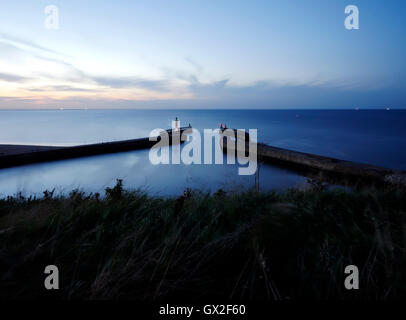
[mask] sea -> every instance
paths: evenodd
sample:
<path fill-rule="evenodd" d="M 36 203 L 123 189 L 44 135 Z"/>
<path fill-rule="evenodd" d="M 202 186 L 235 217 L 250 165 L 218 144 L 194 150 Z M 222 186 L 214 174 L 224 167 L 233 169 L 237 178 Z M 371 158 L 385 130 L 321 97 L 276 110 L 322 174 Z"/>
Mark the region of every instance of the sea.
<path fill-rule="evenodd" d="M 177 116 L 181 126 L 191 125 L 202 133 L 204 129 L 217 129 L 221 123 L 230 128 L 257 130 L 257 140 L 273 146 L 391 168 L 406 170 L 406 110 L 183 110 L 0 110 L 0 144 L 43 145 L 68 146 L 148 137 L 151 131 L 158 128 L 169 129 Z M 238 174 L 239 164 L 163 164 L 153 165 L 149 159 L 149 149 L 15 167 L 0 170 L 0 198 L 18 194 L 41 196 L 43 191 L 55 189 L 55 194 L 67 194 L 75 188 L 88 193 L 104 193 L 105 188 L 114 186 L 117 179 L 122 179 L 126 189 L 140 189 L 152 195 L 180 195 L 187 188 L 207 192 L 214 192 L 220 189 L 227 191 L 239 191 L 257 186 L 261 190 L 285 190 L 291 188 L 306 188 L 307 178 L 296 172 L 283 168 L 260 163 L 258 174 L 246 176 Z"/>

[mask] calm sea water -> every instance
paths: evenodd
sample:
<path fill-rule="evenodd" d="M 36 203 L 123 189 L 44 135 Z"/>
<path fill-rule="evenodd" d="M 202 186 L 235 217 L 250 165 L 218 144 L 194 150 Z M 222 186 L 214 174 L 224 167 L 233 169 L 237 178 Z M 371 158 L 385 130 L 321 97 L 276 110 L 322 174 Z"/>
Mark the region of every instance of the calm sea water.
<path fill-rule="evenodd" d="M 71 145 L 102 142 L 142 137 L 146 137 L 153 128 L 170 128 L 172 119 L 179 117 L 182 125 L 190 124 L 203 132 L 203 128 L 217 128 L 220 122 L 226 123 L 228 127 L 258 130 L 258 140 L 274 146 L 400 169 L 406 169 L 406 111 L 400 110 L 347 110 L 343 111 L 329 110 L 139 110 L 107 110 L 9 111 L 0 111 L 0 144 Z M 21 192 L 25 194 L 42 194 L 43 190 L 56 188 L 57 192 L 64 193 L 76 188 L 89 192 L 103 192 L 104 188 L 114 185 L 116 178 L 122 178 L 127 188 L 143 188 L 154 194 L 180 194 L 186 187 L 212 191 L 219 189 L 236 189 L 254 186 L 254 176 L 239 176 L 237 165 L 153 165 L 149 163 L 148 150 L 130 152 L 39 164 L 0 170 L 0 197 Z M 283 189 L 305 185 L 306 179 L 294 172 L 262 164 L 260 171 L 260 185 L 262 189 Z"/>

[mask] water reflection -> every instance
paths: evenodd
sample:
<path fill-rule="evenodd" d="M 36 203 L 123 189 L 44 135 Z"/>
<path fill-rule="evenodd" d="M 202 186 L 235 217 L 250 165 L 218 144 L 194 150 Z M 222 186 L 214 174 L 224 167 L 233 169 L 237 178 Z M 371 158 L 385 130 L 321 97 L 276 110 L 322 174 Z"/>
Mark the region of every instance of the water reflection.
<path fill-rule="evenodd" d="M 141 188 L 152 194 L 169 195 L 181 194 L 185 188 L 200 189 L 204 191 L 215 191 L 221 188 L 225 190 L 236 190 L 253 187 L 255 182 L 255 176 L 238 176 L 238 165 L 227 165 L 224 158 L 224 165 L 194 165 L 176 164 L 162 165 L 152 165 L 149 160 L 149 150 L 136 151 L 75 159 L 37 164 L 0 170 L 0 198 L 20 192 L 24 195 L 33 195 L 42 196 L 42 191 L 55 188 L 57 194 L 67 193 L 76 187 L 87 192 L 97 192 L 104 193 L 104 188 L 113 186 L 118 178 L 124 180 L 125 187 L 130 189 Z M 282 189 L 305 184 L 306 179 L 294 173 L 278 168 L 262 165 L 260 172 L 260 185 L 262 189 Z"/>

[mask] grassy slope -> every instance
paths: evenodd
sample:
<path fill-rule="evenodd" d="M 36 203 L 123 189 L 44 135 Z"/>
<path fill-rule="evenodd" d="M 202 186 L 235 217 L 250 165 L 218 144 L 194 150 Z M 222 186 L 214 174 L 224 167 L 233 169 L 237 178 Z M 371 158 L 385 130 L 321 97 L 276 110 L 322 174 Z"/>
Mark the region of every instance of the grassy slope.
<path fill-rule="evenodd" d="M 87 299 L 157 299 L 180 298 L 195 301 L 205 297 L 239 299 L 378 299 L 401 298 L 406 296 L 406 198 L 404 192 L 391 190 L 346 192 L 342 191 L 303 191 L 293 190 L 282 193 L 257 193 L 252 191 L 238 194 L 217 193 L 212 195 L 196 193 L 178 199 L 151 197 L 139 191 L 127 192 L 119 185 L 108 191 L 105 199 L 75 191 L 67 198 L 56 198 L 48 193 L 44 199 L 11 198 L 0 201 L 0 299 L 44 297 Z M 43 289 L 45 265 L 57 264 L 60 274 L 60 290 L 50 292 Z M 360 291 L 344 290 L 344 266 L 356 264 L 360 270 Z"/>

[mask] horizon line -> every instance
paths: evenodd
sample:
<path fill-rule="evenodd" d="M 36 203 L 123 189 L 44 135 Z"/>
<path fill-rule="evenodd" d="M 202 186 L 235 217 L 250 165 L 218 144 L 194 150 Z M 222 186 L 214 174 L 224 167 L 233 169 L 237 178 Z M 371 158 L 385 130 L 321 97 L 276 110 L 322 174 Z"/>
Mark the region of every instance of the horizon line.
<path fill-rule="evenodd" d="M 184 110 L 188 111 L 199 110 L 209 111 L 222 110 L 241 110 L 252 111 L 257 110 L 261 111 L 272 110 L 278 111 L 299 110 L 326 110 L 324 111 L 332 110 L 330 111 L 348 110 L 359 111 L 364 110 L 383 110 L 387 111 L 394 110 L 406 110 L 406 107 L 359 107 L 327 108 L 296 108 L 292 107 L 282 108 L 176 108 L 178 107 L 170 108 L 115 108 L 109 107 L 105 108 L 101 107 L 89 108 L 72 108 L 68 107 L 58 108 L 48 108 L 0 108 L 0 111 L 68 111 L 73 110 L 80 111 L 103 110 Z"/>

